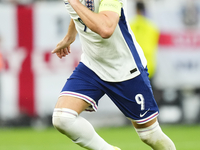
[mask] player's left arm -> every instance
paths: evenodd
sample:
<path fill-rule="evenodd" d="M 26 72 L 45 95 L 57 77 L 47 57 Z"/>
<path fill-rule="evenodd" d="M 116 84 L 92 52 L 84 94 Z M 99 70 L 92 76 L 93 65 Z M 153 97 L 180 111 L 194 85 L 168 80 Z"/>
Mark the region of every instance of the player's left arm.
<path fill-rule="evenodd" d="M 100 8 L 99 13 L 95 13 L 90 10 L 85 6 L 78 1 L 80 0 L 68 0 L 68 1 L 84 23 L 84 24 L 94 32 L 95 32 L 101 36 L 103 38 L 109 38 L 113 33 L 119 21 L 119 19 L 121 11 L 121 3 L 117 0 L 103 0 L 102 3 L 104 4 L 100 5 Z M 109 1 L 110 5 L 108 4 L 103 3 L 105 1 Z M 106 6 L 101 6 L 104 5 Z"/>
<path fill-rule="evenodd" d="M 71 19 L 68 29 L 68 31 L 65 37 L 58 43 L 56 47 L 52 52 L 52 54 L 56 53 L 59 58 L 60 58 L 64 57 L 70 53 L 70 45 L 75 41 L 77 33 L 77 30 L 76 30 L 74 21 Z"/>

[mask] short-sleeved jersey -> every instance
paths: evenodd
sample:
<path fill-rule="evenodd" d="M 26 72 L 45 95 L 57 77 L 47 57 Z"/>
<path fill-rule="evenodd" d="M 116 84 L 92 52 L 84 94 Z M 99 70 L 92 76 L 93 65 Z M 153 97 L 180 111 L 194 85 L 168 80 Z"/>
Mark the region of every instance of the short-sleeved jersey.
<path fill-rule="evenodd" d="M 102 80 L 110 82 L 118 82 L 128 80 L 133 78 L 139 75 L 142 70 L 146 67 L 147 63 L 142 50 L 138 43 L 136 41 L 134 36 L 124 15 L 123 2 L 122 0 L 87 0 L 88 2 L 85 0 L 80 0 L 81 3 L 96 13 L 98 13 L 101 11 L 113 11 L 119 14 L 120 17 L 119 22 L 114 32 L 110 38 L 104 39 L 99 35 L 88 28 L 77 14 L 70 5 L 67 0 L 64 0 L 67 9 L 71 17 L 74 21 L 77 31 L 79 35 L 82 46 L 83 53 L 81 57 L 81 61 L 89 68 L 95 72 Z"/>

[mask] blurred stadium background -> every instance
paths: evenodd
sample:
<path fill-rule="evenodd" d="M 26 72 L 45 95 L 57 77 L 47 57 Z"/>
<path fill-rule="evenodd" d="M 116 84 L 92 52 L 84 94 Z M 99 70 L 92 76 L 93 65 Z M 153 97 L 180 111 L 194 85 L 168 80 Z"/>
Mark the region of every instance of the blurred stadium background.
<path fill-rule="evenodd" d="M 54 55 L 50 53 L 66 33 L 70 18 L 64 6 L 62 0 L 0 0 L 0 128 L 15 127 L 31 127 L 38 129 L 44 129 L 51 126 L 51 115 L 59 93 L 64 83 L 75 67 L 78 64 L 81 53 L 81 48 L 79 38 L 72 45 L 72 53 L 64 59 L 60 60 Z M 155 97 L 160 109 L 159 122 L 163 125 L 193 125 L 198 126 L 200 122 L 200 24 L 200 0 L 146 0 L 145 3 L 147 7 L 146 16 L 153 21 L 158 27 L 160 32 L 157 56 L 157 66 L 156 73 L 152 81 L 152 84 L 155 90 Z M 101 127 L 113 127 L 126 126 L 130 124 L 129 122 L 110 100 L 105 95 L 100 102 L 98 112 L 96 113 L 85 113 L 81 114 L 88 119 L 96 128 Z M 128 20 L 135 16 L 135 0 L 127 0 L 126 5 Z M 0 130 L 0 139 L 1 135 L 2 130 Z"/>

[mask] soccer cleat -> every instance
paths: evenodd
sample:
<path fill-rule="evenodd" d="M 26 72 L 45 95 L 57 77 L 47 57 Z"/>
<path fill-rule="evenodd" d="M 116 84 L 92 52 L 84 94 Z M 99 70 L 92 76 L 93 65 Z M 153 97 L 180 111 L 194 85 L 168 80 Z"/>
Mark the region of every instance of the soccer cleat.
<path fill-rule="evenodd" d="M 115 150 L 122 150 L 120 148 L 113 146 Z"/>

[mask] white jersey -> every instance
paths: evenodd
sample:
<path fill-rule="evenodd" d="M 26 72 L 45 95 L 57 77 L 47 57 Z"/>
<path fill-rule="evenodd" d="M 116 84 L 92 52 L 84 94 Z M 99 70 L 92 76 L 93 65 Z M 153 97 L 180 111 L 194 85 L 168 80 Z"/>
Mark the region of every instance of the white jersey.
<path fill-rule="evenodd" d="M 134 36 L 128 24 L 124 15 L 122 0 L 94 0 L 94 3 L 88 8 L 97 13 L 102 10 L 105 10 L 103 6 L 115 6 L 115 2 L 120 3 L 120 7 L 119 11 L 120 19 L 118 24 L 114 32 L 110 38 L 104 39 L 99 35 L 88 28 L 79 17 L 70 5 L 67 0 L 64 0 L 67 9 L 72 19 L 73 19 L 81 41 L 83 53 L 81 57 L 81 61 L 89 68 L 95 72 L 102 80 L 112 82 L 118 82 L 127 80 L 135 77 L 139 75 L 142 69 L 146 67 L 147 63 L 142 50 L 136 41 Z M 81 4 L 88 6 L 84 0 L 80 0 Z M 111 7 L 110 11 L 114 11 Z"/>

